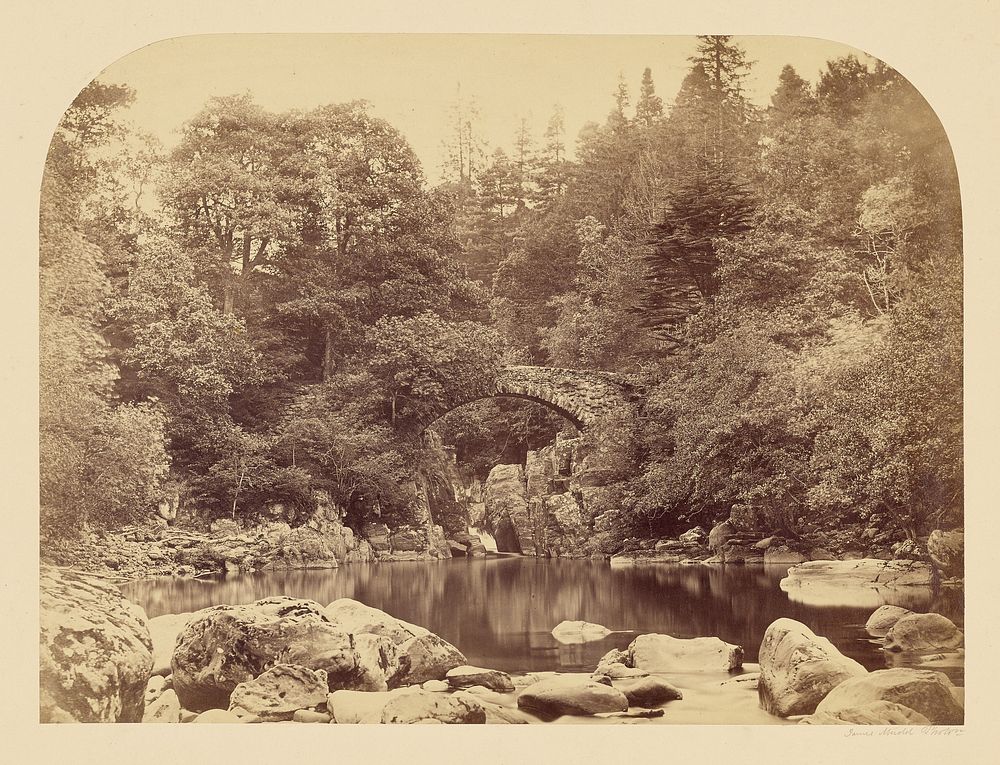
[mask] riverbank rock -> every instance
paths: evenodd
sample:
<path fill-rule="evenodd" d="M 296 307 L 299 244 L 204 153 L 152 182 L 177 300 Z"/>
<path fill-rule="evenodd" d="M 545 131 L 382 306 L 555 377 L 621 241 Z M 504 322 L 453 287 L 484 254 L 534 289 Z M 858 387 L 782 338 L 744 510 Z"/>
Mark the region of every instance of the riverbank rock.
<path fill-rule="evenodd" d="M 950 531 L 933 530 L 929 536 L 926 545 L 928 554 L 934 566 L 946 577 L 964 577 L 964 534 L 962 530 Z"/>
<path fill-rule="evenodd" d="M 732 523 L 728 521 L 723 521 L 711 529 L 708 538 L 708 545 L 710 550 L 714 552 L 720 551 L 727 541 L 736 534 L 736 530 Z"/>
<path fill-rule="evenodd" d="M 185 709 L 196 711 L 228 705 L 230 695 L 238 684 L 252 680 L 277 663 L 295 664 L 326 672 L 330 689 L 347 688 L 366 690 L 385 690 L 391 677 L 400 670 L 394 644 L 386 638 L 374 635 L 351 636 L 329 621 L 320 605 L 312 601 L 283 597 L 273 597 L 246 605 L 213 607 L 195 613 L 180 633 L 172 659 L 173 685 Z"/>
<path fill-rule="evenodd" d="M 489 473 L 484 489 L 485 515 L 489 528 L 494 529 L 499 552 L 517 552 L 527 555 L 536 555 L 536 544 L 528 510 L 524 469 L 519 464 L 495 465 Z"/>
<path fill-rule="evenodd" d="M 817 725 L 931 725 L 930 721 L 923 715 L 908 707 L 893 702 L 877 701 L 855 707 L 843 709 L 836 712 L 817 712 L 800 720 L 798 724 Z"/>
<path fill-rule="evenodd" d="M 98 577 L 43 565 L 40 571 L 39 658 L 40 702 L 40 722 L 140 722 L 143 716 L 146 689 L 153 663 L 152 643 L 143 609 L 127 600 L 115 586 Z"/>
<path fill-rule="evenodd" d="M 153 647 L 153 663 L 152 674 L 165 676 L 171 674 L 170 664 L 178 636 L 192 615 L 191 613 L 161 615 L 148 620 L 148 625 Z"/>
<path fill-rule="evenodd" d="M 786 592 L 792 589 L 822 586 L 851 587 L 885 587 L 930 586 L 932 582 L 932 574 L 930 565 L 919 561 L 903 560 L 886 561 L 868 558 L 853 560 L 812 560 L 793 566 L 779 584 Z"/>
<path fill-rule="evenodd" d="M 742 647 L 727 643 L 716 637 L 705 637 L 686 639 L 675 638 L 668 635 L 651 633 L 638 636 L 626 650 L 625 665 L 648 672 L 690 672 L 711 671 L 728 672 L 742 666 L 744 652 Z"/>
<path fill-rule="evenodd" d="M 433 633 L 427 635 L 414 637 L 398 645 L 401 669 L 393 684 L 401 686 L 419 684 L 431 681 L 442 681 L 450 670 L 467 664 L 467 658 L 454 646 Z"/>
<path fill-rule="evenodd" d="M 798 552 L 792 550 L 788 547 L 784 545 L 770 546 L 764 550 L 764 564 L 796 564 L 804 562 L 807 560 L 806 556 Z"/>
<path fill-rule="evenodd" d="M 230 711 L 240 708 L 267 721 L 291 720 L 297 710 L 307 709 L 325 704 L 328 693 L 327 675 L 323 670 L 313 670 L 298 665 L 278 664 L 252 680 L 236 686 L 230 697 Z"/>
<path fill-rule="evenodd" d="M 964 718 L 964 709 L 952 692 L 953 684 L 944 674 L 935 671 L 906 668 L 895 668 L 875 671 L 866 675 L 849 679 L 834 688 L 817 707 L 816 712 L 835 714 L 841 711 L 880 701 L 893 702 L 912 709 L 923 715 L 933 724 L 960 725 Z"/>
<path fill-rule="evenodd" d="M 390 698 L 382 710 L 381 722 L 385 724 L 410 724 L 433 720 L 446 724 L 486 724 L 486 712 L 482 704 L 469 694 L 457 693 L 449 696 L 421 690 L 416 690 L 410 693 L 400 694 Z"/>
<path fill-rule="evenodd" d="M 883 605 L 873 612 L 865 624 L 865 628 L 868 633 L 875 637 L 884 637 L 887 632 L 894 626 L 899 619 L 913 613 L 908 609 L 892 605 Z"/>
<path fill-rule="evenodd" d="M 343 631 L 354 635 L 366 633 L 383 636 L 398 644 L 418 636 L 425 636 L 431 634 L 427 629 L 396 618 L 381 610 L 349 598 L 343 598 L 329 604 L 323 611 L 329 621 Z"/>
<path fill-rule="evenodd" d="M 327 709 L 332 717 L 333 721 L 339 724 L 377 724 L 382 722 L 382 711 L 391 699 L 398 695 L 414 692 L 409 688 L 401 688 L 390 691 L 376 692 L 367 692 L 347 690 L 337 690 L 327 696 Z"/>
<path fill-rule="evenodd" d="M 499 693 L 508 693 L 514 691 L 514 685 L 510 677 L 507 673 L 498 670 L 488 669 L 466 665 L 462 665 L 449 670 L 445 677 L 451 687 L 458 689 L 468 688 L 474 686 L 482 686 Z"/>
<path fill-rule="evenodd" d="M 964 636 L 954 623 L 942 615 L 934 613 L 910 613 L 899 618 L 884 636 L 884 648 L 888 651 L 899 652 L 922 651 L 935 651 L 958 648 L 964 645 Z"/>
<path fill-rule="evenodd" d="M 552 630 L 553 637 L 562 644 L 579 644 L 602 640 L 613 631 L 601 625 L 584 621 L 568 621 L 564 620 Z"/>
<path fill-rule="evenodd" d="M 164 691 L 154 700 L 146 706 L 142 719 L 142 723 L 179 723 L 181 709 L 179 700 L 172 688 Z"/>
<path fill-rule="evenodd" d="M 205 711 L 198 715 L 192 722 L 203 724 L 234 724 L 242 722 L 241 718 L 229 711 L 217 708 L 213 708 Z"/>
<path fill-rule="evenodd" d="M 292 721 L 298 723 L 329 724 L 331 721 L 331 717 L 328 713 L 305 709 L 300 709 L 293 712 Z"/>
<path fill-rule="evenodd" d="M 549 678 L 528 686 L 517 698 L 518 707 L 534 713 L 544 718 L 552 718 L 564 715 L 589 715 L 601 712 L 622 712 L 627 710 L 629 705 L 628 699 L 622 691 L 604 684 L 583 678 L 570 676 Z"/>
<path fill-rule="evenodd" d="M 828 692 L 847 679 L 867 674 L 864 666 L 840 653 L 829 640 L 816 635 L 805 625 L 792 619 L 780 618 L 767 627 L 760 649 L 759 660 L 761 671 L 758 686 L 758 697 L 761 708 L 780 717 L 812 713 Z"/>
<path fill-rule="evenodd" d="M 630 706 L 649 707 L 655 707 L 667 702 L 683 698 L 682 692 L 671 684 L 658 678 L 646 677 L 647 678 L 623 680 L 613 683 L 614 687 L 624 693 Z"/>

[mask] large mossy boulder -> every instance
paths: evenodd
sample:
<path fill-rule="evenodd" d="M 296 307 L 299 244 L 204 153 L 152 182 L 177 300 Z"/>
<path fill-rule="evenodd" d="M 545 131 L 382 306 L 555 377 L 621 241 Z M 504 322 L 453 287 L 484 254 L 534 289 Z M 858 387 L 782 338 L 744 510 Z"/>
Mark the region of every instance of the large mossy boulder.
<path fill-rule="evenodd" d="M 946 577 L 964 577 L 964 534 L 962 530 L 948 531 L 935 530 L 929 535 L 926 546 L 927 551 L 933 565 Z"/>
<path fill-rule="evenodd" d="M 40 573 L 40 722 L 140 722 L 143 716 L 146 689 L 153 664 L 152 643 L 143 609 L 126 599 L 117 587 L 101 578 L 44 565 Z"/>
<path fill-rule="evenodd" d="M 194 711 L 228 707 L 230 695 L 239 684 L 252 680 L 277 664 L 296 664 L 326 673 L 330 689 L 386 690 L 389 679 L 399 672 L 398 655 L 390 639 L 373 635 L 353 636 L 330 622 L 319 603 L 286 597 L 272 597 L 246 605 L 213 607 L 195 613 L 178 636 L 171 663 L 174 687 L 185 709 Z"/>
<path fill-rule="evenodd" d="M 760 675 L 758 686 L 760 708 L 781 717 L 813 713 L 823 698 L 834 688 L 845 680 L 867 674 L 864 666 L 842 654 L 825 638 L 816 635 L 805 625 L 791 619 L 779 618 L 770 625 L 766 631 L 759 651 Z"/>
<path fill-rule="evenodd" d="M 906 668 L 895 668 L 876 671 L 847 680 L 832 690 L 817 707 L 816 712 L 833 714 L 879 701 L 892 702 L 911 709 L 924 716 L 933 724 L 960 725 L 964 719 L 964 709 L 953 693 L 953 685 L 946 675 L 935 671 Z"/>
<path fill-rule="evenodd" d="M 327 674 L 322 670 L 314 670 L 297 665 L 279 664 L 269 669 L 253 680 L 242 683 L 235 688 L 230 697 L 230 712 L 240 709 L 257 716 L 264 722 L 291 720 L 296 711 L 325 705 L 328 694 Z"/>
<path fill-rule="evenodd" d="M 884 605 L 875 610 L 866 622 L 865 627 L 866 631 L 871 635 L 875 637 L 884 637 L 895 624 L 903 617 L 913 613 L 908 609 L 892 605 Z"/>
<path fill-rule="evenodd" d="M 958 648 L 964 645 L 964 635 L 953 622 L 938 613 L 911 613 L 900 617 L 884 636 L 884 647 L 886 651 L 905 652 L 939 651 Z"/>

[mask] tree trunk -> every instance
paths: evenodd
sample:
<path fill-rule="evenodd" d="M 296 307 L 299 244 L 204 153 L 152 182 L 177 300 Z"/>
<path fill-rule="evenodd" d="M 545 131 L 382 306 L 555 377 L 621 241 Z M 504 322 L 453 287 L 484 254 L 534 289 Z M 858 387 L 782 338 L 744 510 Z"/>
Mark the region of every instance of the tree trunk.
<path fill-rule="evenodd" d="M 334 354 L 334 348 L 333 333 L 331 329 L 327 328 L 325 332 L 324 343 L 324 352 L 322 372 L 322 378 L 325 383 L 331 378 L 336 370 L 336 360 Z"/>

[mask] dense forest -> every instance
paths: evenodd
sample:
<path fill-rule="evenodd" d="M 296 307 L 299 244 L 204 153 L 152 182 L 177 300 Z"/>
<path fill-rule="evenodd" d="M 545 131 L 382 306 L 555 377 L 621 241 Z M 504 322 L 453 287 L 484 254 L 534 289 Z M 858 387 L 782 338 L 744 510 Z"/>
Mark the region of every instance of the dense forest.
<path fill-rule="evenodd" d="M 599 443 L 607 484 L 593 515 L 593 544 L 609 553 L 625 538 L 658 536 L 737 514 L 792 537 L 861 522 L 915 537 L 962 523 L 962 231 L 958 179 L 946 136 L 932 109 L 904 78 L 886 65 L 848 57 L 831 61 L 813 84 L 786 65 L 766 109 L 749 102 L 744 86 L 753 64 L 729 37 L 705 35 L 692 44 L 689 72 L 673 98 L 658 96 L 650 68 L 633 95 L 622 80 L 605 119 L 582 128 L 573 151 L 558 107 L 540 134 L 525 119 L 512 119 L 509 147 L 485 147 L 471 101 L 456 101 L 444 141 L 444 182 L 431 186 L 405 137 L 361 101 L 272 114 L 247 95 L 215 97 L 183 124 L 180 140 L 169 153 L 130 129 L 119 116 L 136 94 L 124 86 L 95 81 L 79 94 L 57 128 L 46 164 L 40 208 L 41 527 L 44 541 L 133 522 L 172 491 L 215 516 L 251 517 L 270 501 L 309 511 L 320 489 L 344 507 L 374 496 L 389 522 L 405 522 L 411 509 L 405 486 L 414 472 L 433 469 L 442 442 L 454 446 L 462 469 L 480 476 L 549 442 L 567 423 L 539 406 L 493 397 L 451 410 L 486 391 L 500 367 L 523 363 L 628 374 L 645 391 L 642 411 L 583 436 Z"/>

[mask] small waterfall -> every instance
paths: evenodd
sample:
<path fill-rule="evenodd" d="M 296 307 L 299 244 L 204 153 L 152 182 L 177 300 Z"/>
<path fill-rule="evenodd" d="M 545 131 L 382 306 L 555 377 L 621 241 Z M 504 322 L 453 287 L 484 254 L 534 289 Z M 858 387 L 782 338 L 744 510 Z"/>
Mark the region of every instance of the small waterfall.
<path fill-rule="evenodd" d="M 496 540 L 492 535 L 485 531 L 471 525 L 468 530 L 470 534 L 477 535 L 488 552 L 494 553 L 498 552 Z"/>

